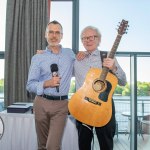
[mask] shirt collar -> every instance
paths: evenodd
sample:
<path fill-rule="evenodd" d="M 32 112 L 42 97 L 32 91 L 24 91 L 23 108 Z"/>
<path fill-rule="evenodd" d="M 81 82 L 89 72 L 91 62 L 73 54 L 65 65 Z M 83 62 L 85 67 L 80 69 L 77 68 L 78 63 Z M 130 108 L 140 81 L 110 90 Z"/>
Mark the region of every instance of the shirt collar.
<path fill-rule="evenodd" d="M 46 51 L 50 53 L 52 53 L 51 49 L 48 48 L 48 46 L 46 46 Z M 60 52 L 59 53 L 63 52 L 62 51 L 62 45 L 60 45 Z"/>
<path fill-rule="evenodd" d="M 90 55 L 95 56 L 100 55 L 100 50 L 97 49 L 95 50 L 90 54 L 89 52 Z"/>

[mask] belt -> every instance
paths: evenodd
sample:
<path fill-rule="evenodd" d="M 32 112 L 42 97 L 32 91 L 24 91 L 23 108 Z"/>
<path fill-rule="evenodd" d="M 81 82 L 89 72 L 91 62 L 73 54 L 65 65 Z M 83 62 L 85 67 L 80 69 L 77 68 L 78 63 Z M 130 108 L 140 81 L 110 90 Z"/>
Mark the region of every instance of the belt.
<path fill-rule="evenodd" d="M 45 98 L 49 100 L 64 100 L 68 99 L 68 95 L 60 96 L 51 96 L 47 95 L 43 94 L 45 95 L 40 95 L 40 96 Z"/>

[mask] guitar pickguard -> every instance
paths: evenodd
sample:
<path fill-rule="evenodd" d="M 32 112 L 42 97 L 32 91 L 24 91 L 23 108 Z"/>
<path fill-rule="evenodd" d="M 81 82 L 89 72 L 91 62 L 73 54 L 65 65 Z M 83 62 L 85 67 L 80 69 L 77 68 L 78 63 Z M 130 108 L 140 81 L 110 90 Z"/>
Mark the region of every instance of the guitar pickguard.
<path fill-rule="evenodd" d="M 112 87 L 111 83 L 106 80 L 107 87 L 106 85 L 107 89 L 106 87 L 105 91 L 103 91 L 103 92 L 99 94 L 98 98 L 103 101 L 106 102 L 107 102 L 108 98 L 108 96 L 112 88 Z"/>

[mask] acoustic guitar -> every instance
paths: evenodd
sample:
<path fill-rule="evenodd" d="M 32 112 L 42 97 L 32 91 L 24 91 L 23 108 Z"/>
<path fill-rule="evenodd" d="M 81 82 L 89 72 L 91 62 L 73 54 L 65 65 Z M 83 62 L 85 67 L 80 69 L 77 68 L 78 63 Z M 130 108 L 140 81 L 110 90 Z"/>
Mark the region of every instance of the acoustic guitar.
<path fill-rule="evenodd" d="M 117 78 L 114 74 L 110 73 L 108 68 L 107 67 L 103 67 L 102 69 L 97 68 L 93 68 L 89 69 L 84 82 L 81 88 L 78 89 L 74 94 L 69 101 L 68 108 L 69 106 L 69 111 L 74 118 L 83 123 L 92 126 L 97 127 L 101 127 L 105 125 L 110 121 L 112 114 L 112 97 L 115 89 L 118 83 L 118 79 Z M 126 33 L 126 30 L 128 26 L 128 21 L 122 20 L 118 29 L 118 33 L 112 48 L 107 57 L 112 58 L 114 58 L 116 51 L 121 39 L 123 34 Z"/>

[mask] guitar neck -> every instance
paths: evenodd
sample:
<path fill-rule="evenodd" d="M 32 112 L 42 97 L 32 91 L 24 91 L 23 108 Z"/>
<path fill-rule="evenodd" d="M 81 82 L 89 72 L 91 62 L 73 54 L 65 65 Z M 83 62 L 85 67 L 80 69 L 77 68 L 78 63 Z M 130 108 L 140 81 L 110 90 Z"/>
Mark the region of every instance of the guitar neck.
<path fill-rule="evenodd" d="M 107 73 L 109 72 L 109 69 L 107 67 L 103 67 L 100 77 L 101 82 L 102 81 L 105 81 Z"/>
<path fill-rule="evenodd" d="M 128 25 L 128 21 L 122 20 L 122 21 L 118 30 L 118 34 L 115 40 L 111 50 L 108 55 L 108 58 L 112 58 L 113 60 L 114 57 L 119 44 L 123 34 L 125 33 L 127 32 L 125 32 Z M 100 78 L 103 82 L 106 78 L 107 74 L 109 71 L 110 70 L 106 67 L 103 67 L 100 77 Z"/>
<path fill-rule="evenodd" d="M 121 39 L 122 35 L 118 34 L 116 38 L 112 48 L 108 56 L 108 58 L 114 58 L 115 54 Z"/>
<path fill-rule="evenodd" d="M 121 37 L 123 36 L 118 34 L 116 38 L 112 48 L 109 54 L 108 53 L 108 58 L 114 58 L 115 54 L 121 39 Z M 102 72 L 100 76 L 100 78 L 103 82 L 106 78 L 107 74 L 109 71 L 110 70 L 106 67 L 103 67 Z"/>

